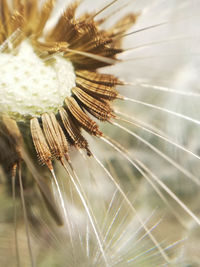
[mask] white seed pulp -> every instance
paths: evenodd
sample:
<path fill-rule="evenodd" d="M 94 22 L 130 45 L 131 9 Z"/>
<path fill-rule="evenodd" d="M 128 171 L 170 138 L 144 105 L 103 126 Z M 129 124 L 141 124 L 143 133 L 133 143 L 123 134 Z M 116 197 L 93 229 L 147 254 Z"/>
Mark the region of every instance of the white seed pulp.
<path fill-rule="evenodd" d="M 40 115 L 45 112 L 57 112 L 58 108 L 63 105 L 63 102 L 66 96 L 70 96 L 71 90 L 75 85 L 75 73 L 72 64 L 60 55 L 54 56 L 54 60 L 52 64 L 48 64 L 35 53 L 33 48 L 28 41 L 23 41 L 20 46 L 16 55 L 9 53 L 0 53 L 0 113 L 7 114 L 17 120 L 24 120 L 31 117 Z"/>

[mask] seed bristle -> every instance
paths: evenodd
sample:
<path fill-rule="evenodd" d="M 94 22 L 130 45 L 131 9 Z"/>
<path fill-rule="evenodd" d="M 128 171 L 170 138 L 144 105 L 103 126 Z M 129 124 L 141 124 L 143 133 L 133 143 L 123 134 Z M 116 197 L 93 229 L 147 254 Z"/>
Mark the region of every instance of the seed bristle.
<path fill-rule="evenodd" d="M 44 133 L 48 143 L 53 157 L 54 157 L 59 160 L 60 160 L 64 157 L 66 157 L 67 159 L 68 147 L 67 142 L 64 134 L 59 124 L 56 119 L 55 115 L 52 113 L 50 114 L 46 113 L 42 115 L 42 121 Z"/>
<path fill-rule="evenodd" d="M 1 17 L 1 21 L 4 27 L 4 29 L 5 33 L 9 36 L 12 32 L 11 31 L 11 14 L 10 10 L 8 6 L 7 0 L 2 0 L 0 3 Z"/>
<path fill-rule="evenodd" d="M 68 44 L 65 42 L 41 42 L 39 41 L 34 38 L 33 40 L 32 38 L 32 44 L 39 50 L 44 51 L 49 53 L 66 52 L 67 50 Z"/>
<path fill-rule="evenodd" d="M 88 146 L 88 143 L 84 137 L 82 136 L 80 127 L 77 125 L 76 121 L 72 119 L 70 114 L 65 109 L 61 107 L 59 110 L 60 115 L 64 126 L 68 135 L 69 135 L 70 139 L 71 140 L 73 145 L 74 145 L 78 148 L 84 149 L 86 150 L 88 155 L 91 155 L 91 153 Z"/>
<path fill-rule="evenodd" d="M 112 86 L 104 85 L 106 84 L 101 84 L 94 82 L 89 81 L 83 78 L 77 77 L 76 82 L 77 86 L 79 87 L 88 93 L 98 97 L 100 97 L 104 99 L 112 100 L 116 99 L 116 98 L 118 94 L 117 90 Z"/>
<path fill-rule="evenodd" d="M 55 0 L 47 0 L 43 5 L 40 14 L 39 22 L 35 30 L 36 36 L 39 37 L 42 33 L 47 21 L 48 21 L 49 18 L 53 9 L 55 2 Z"/>
<path fill-rule="evenodd" d="M 66 105 L 72 115 L 83 128 L 91 134 L 97 136 L 101 136 L 102 133 L 101 133 L 97 124 L 84 112 L 83 111 L 80 107 L 76 101 L 73 97 L 67 97 L 65 100 Z"/>
<path fill-rule="evenodd" d="M 73 22 L 75 19 L 75 12 L 79 5 L 79 1 L 76 1 L 69 6 L 68 6 L 61 16 L 55 27 L 49 32 L 46 38 L 47 41 L 63 41 L 63 39 L 67 37 L 72 32 Z"/>
<path fill-rule="evenodd" d="M 72 89 L 72 93 L 81 101 L 84 106 L 89 112 L 91 114 L 101 121 L 108 121 L 112 116 L 112 110 L 109 104 L 105 102 L 100 101 L 86 93 L 81 89 L 77 87 L 76 87 Z"/>
<path fill-rule="evenodd" d="M 123 34 L 124 33 L 131 28 L 136 21 L 138 17 L 138 15 L 137 14 L 129 13 L 131 14 L 127 14 L 121 18 L 121 19 L 117 21 L 109 31 L 110 36 L 113 37 L 119 34 Z M 118 42 L 114 44 L 117 45 L 121 45 L 121 41 L 119 44 Z"/>
<path fill-rule="evenodd" d="M 97 72 L 95 72 L 84 70 L 79 70 L 75 72 L 78 78 L 79 77 L 91 82 L 99 84 L 106 85 L 112 87 L 116 86 L 117 85 L 122 85 L 125 84 L 116 77 L 112 75 L 108 74 L 101 74 Z"/>
<path fill-rule="evenodd" d="M 49 147 L 45 139 L 44 135 L 37 118 L 34 118 L 30 120 L 30 127 L 32 138 L 36 151 L 38 155 L 39 160 L 42 164 L 46 164 L 49 168 L 50 169 L 52 169 L 52 165 L 51 161 L 52 157 Z"/>

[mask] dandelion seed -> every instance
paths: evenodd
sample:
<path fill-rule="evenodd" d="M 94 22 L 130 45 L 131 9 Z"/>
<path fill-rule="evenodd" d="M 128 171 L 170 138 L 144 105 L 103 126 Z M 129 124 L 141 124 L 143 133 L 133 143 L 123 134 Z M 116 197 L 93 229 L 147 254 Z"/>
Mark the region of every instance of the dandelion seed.
<path fill-rule="evenodd" d="M 165 216 L 173 219 L 185 231 L 191 229 L 190 223 L 199 225 L 199 210 L 180 195 L 176 189 L 171 189 L 182 177 L 186 185 L 194 182 L 198 196 L 199 190 L 198 170 L 193 170 L 185 162 L 189 159 L 191 165 L 199 161 L 196 142 L 193 149 L 188 139 L 185 144 L 174 138 L 174 132 L 165 133 L 164 121 L 169 125 L 174 125 L 179 118 L 185 123 L 183 132 L 193 132 L 188 125 L 199 126 L 199 118 L 191 113 L 176 110 L 173 105 L 165 106 L 168 101 L 163 102 L 162 97 L 167 91 L 170 105 L 170 95 L 176 99 L 189 98 L 194 104 L 199 95 L 198 91 L 182 91 L 172 84 L 165 84 L 165 78 L 169 79 L 171 70 L 166 59 L 169 54 L 176 56 L 178 50 L 170 46 L 185 40 L 194 46 L 195 33 L 173 35 L 172 25 L 178 26 L 189 20 L 185 17 L 175 18 L 165 14 L 163 4 L 167 1 L 158 1 L 164 14 L 162 20 L 153 19 L 146 25 L 141 23 L 140 18 L 152 10 L 156 11 L 157 3 L 153 1 L 147 6 L 138 2 L 125 4 L 118 0 L 108 2 L 96 11 L 79 13 L 79 8 L 86 7 L 87 2 L 73 1 L 64 8 L 55 22 L 48 28 L 48 24 L 59 1 L 49 0 L 44 1 L 34 0 L 1 0 L 0 5 L 0 160 L 2 180 L 8 187 L 6 194 L 12 193 L 12 221 L 14 244 L 12 259 L 5 259 L 0 247 L 0 261 L 2 265 L 33 266 L 43 266 L 45 260 L 52 266 L 160 266 L 164 264 L 176 264 L 180 250 L 174 257 L 175 245 L 182 247 L 176 240 L 183 240 L 182 233 L 172 239 L 158 230 L 165 221 Z M 148 202 L 144 190 L 158 196 L 152 210 L 164 204 L 163 212 L 158 208 L 158 218 L 148 217 L 151 212 L 151 201 Z M 137 37 L 151 33 L 158 34 L 158 38 L 137 43 Z M 123 47 L 122 41 L 136 38 L 127 49 Z M 127 8 L 139 5 L 139 9 L 134 12 L 127 12 Z M 160 70 L 162 64 L 166 65 L 165 77 Z M 193 51 L 186 53 L 180 51 L 179 55 L 194 55 Z M 144 51 L 149 49 L 156 51 L 155 56 Z M 160 64 L 151 65 L 155 58 L 160 60 Z M 180 5 L 180 10 L 187 10 L 184 6 L 176 0 Z M 164 45 L 169 49 L 160 54 Z M 126 60 L 126 55 L 138 53 Z M 145 67 L 140 61 L 131 59 L 144 59 Z M 182 1 L 186 5 L 192 8 L 192 4 Z M 191 220 L 185 220 L 185 212 Z M 170 152 L 176 149 L 177 156 Z M 156 77 L 149 80 L 149 74 Z M 179 153 L 185 154 L 179 160 Z M 133 145 L 132 136 L 137 140 Z M 164 33 L 165 38 L 158 39 Z M 144 139 L 142 134 L 149 135 Z M 149 95 L 147 88 L 153 93 Z M 127 62 L 126 68 L 121 67 Z"/>

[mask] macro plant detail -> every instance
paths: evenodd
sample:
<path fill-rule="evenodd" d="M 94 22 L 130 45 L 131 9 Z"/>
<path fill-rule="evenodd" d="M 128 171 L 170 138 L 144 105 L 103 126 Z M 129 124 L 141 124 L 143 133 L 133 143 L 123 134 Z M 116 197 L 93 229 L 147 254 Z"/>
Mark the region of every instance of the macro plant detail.
<path fill-rule="evenodd" d="M 198 92 L 181 91 L 159 84 L 163 74 L 155 78 L 155 85 L 147 80 L 153 64 L 145 64 L 148 71 L 144 70 L 144 80 L 134 80 L 128 73 L 139 72 L 139 67 L 126 69 L 118 73 L 106 70 L 124 63 L 127 59 L 120 59 L 121 55 L 128 54 L 137 49 L 176 42 L 189 37 L 177 37 L 162 41 L 150 41 L 146 44 L 128 48 L 123 48 L 123 40 L 136 34 L 158 29 L 171 23 L 165 20 L 132 30 L 144 11 L 129 11 L 118 17 L 120 7 L 106 16 L 101 16 L 121 0 L 116 0 L 109 2 L 96 12 L 78 13 L 79 8 L 84 5 L 84 1 L 73 1 L 64 8 L 53 26 L 47 27 L 58 1 L 52 0 L 43 1 L 35 0 L 1 0 L 0 5 L 0 155 L 1 174 L 6 194 L 11 198 L 12 214 L 10 221 L 13 229 L 12 253 L 14 260 L 10 260 L 10 266 L 154 266 L 175 266 L 184 262 L 180 257 L 182 250 L 175 249 L 183 244 L 186 230 L 200 226 L 199 209 L 182 200 L 182 196 L 172 190 L 170 185 L 180 178 L 188 179 L 198 188 L 200 184 L 199 180 L 186 164 L 182 165 L 167 149 L 177 149 L 178 153 L 188 154 L 191 162 L 191 158 L 200 159 L 197 152 L 174 139 L 173 132 L 169 137 L 162 124 L 163 119 L 155 119 L 161 114 L 179 119 L 187 123 L 199 124 L 199 120 L 188 114 L 156 104 L 162 100 L 162 96 L 153 95 L 158 92 L 173 94 L 168 102 L 176 105 L 176 96 L 199 97 Z M 160 239 L 156 231 L 163 219 L 155 220 L 139 212 L 137 194 L 141 197 L 146 189 L 146 182 L 158 199 L 153 211 L 162 201 L 167 209 L 167 215 L 181 225 L 179 239 L 167 242 L 165 233 Z M 136 86 L 140 89 L 151 88 L 152 103 L 132 95 Z M 129 111 L 135 104 L 156 112 L 149 115 L 147 123 L 139 117 L 143 109 Z M 98 149 L 100 143 L 105 147 L 105 155 L 99 156 Z M 158 158 L 164 167 L 158 171 L 154 166 Z M 183 19 L 173 18 L 172 22 L 176 25 Z M 47 263 L 43 262 L 43 252 L 47 254 Z M 182 213 L 189 217 L 188 221 L 183 219 Z M 114 17 L 114 21 L 110 26 L 108 21 Z M 168 69 L 167 78 L 173 75 Z M 137 61 L 137 57 L 126 61 Z M 98 183 L 103 183 L 101 191 Z M 122 8 L 129 6 L 127 1 Z M 159 58 L 163 63 L 162 54 Z M 127 173 L 123 179 L 123 172 Z M 157 156 L 154 161 L 154 152 Z M 24 224 L 24 235 L 22 228 Z"/>
<path fill-rule="evenodd" d="M 54 1 L 50 0 L 44 3 L 40 10 L 38 6 L 39 1 L 13 1 L 13 11 L 9 7 L 7 1 L 1 1 L 1 52 L 4 60 L 10 60 L 7 69 L 12 68 L 9 64 L 13 64 L 15 69 L 13 76 L 14 82 L 10 85 L 3 77 L 2 86 L 6 92 L 2 100 L 1 107 L 2 118 L 1 135 L 3 147 L 1 158 L 2 165 L 8 175 L 14 174 L 19 167 L 20 162 L 24 161 L 23 148 L 23 137 L 17 123 L 22 121 L 22 125 L 28 125 L 30 120 L 30 130 L 32 139 L 37 152 L 39 161 L 53 171 L 52 160 L 56 159 L 62 162 L 64 158 L 68 161 L 68 144 L 72 145 L 79 149 L 85 149 L 88 155 L 91 155 L 87 142 L 81 133 L 81 127 L 94 136 L 102 136 L 102 132 L 100 131 L 96 122 L 88 116 L 87 111 L 101 121 L 107 121 L 114 116 L 110 103 L 119 96 L 115 86 L 124 84 L 112 75 L 99 73 L 95 70 L 101 67 L 113 64 L 115 60 L 115 55 L 121 52 L 120 43 L 121 36 L 134 22 L 136 18 L 132 15 L 126 16 L 126 25 L 123 18 L 114 27 L 106 32 L 98 28 L 104 21 L 94 21 L 95 14 L 87 14 L 75 20 L 75 12 L 79 4 L 77 1 L 67 8 L 54 28 L 44 37 L 43 30 L 54 6 Z M 37 80 L 31 84 L 21 85 L 26 77 L 21 77 L 15 70 L 21 67 L 20 63 L 25 65 L 27 79 L 36 79 L 36 75 L 31 73 L 32 69 L 28 70 L 28 63 L 32 64 L 34 68 L 40 68 L 39 61 L 41 59 L 41 79 L 49 79 L 47 87 L 59 87 L 57 92 L 54 88 L 43 88 L 45 84 L 41 84 Z M 51 80 L 50 73 L 45 69 L 51 68 L 55 69 L 62 68 L 60 75 L 68 80 L 61 85 Z M 47 106 L 44 100 L 40 95 L 45 89 L 49 95 L 50 101 Z M 26 57 L 31 57 L 33 52 L 38 59 L 28 61 L 26 69 Z M 20 96 L 12 95 L 15 88 L 9 88 L 5 87 L 17 86 L 17 94 L 21 89 Z M 18 103 L 13 107 L 12 97 L 15 97 L 14 101 L 19 101 L 20 107 L 17 107 Z M 68 61 L 72 62 L 75 74 L 68 66 Z M 61 93 L 58 103 L 52 101 Z M 25 53 L 24 59 L 20 56 Z M 33 87 L 38 87 L 36 91 Z M 51 89 L 55 91 L 49 93 Z M 41 37 L 45 40 L 40 41 Z M 65 91 L 68 95 L 64 96 Z M 59 118 L 55 117 L 59 114 Z"/>
<path fill-rule="evenodd" d="M 95 72 L 97 68 L 108 65 L 113 64 L 116 54 L 123 51 L 116 45 L 120 43 L 119 33 L 123 34 L 126 30 L 136 19 L 133 15 L 127 17 L 127 26 L 122 25 L 122 21 L 118 22 L 110 32 L 101 31 L 97 28 L 103 21 L 95 22 L 92 15 L 87 15 L 75 20 L 75 13 L 78 3 L 75 3 L 68 7 L 54 28 L 45 36 L 44 41 L 38 41 L 42 36 L 44 27 L 50 15 L 55 1 L 47 1 L 39 12 L 38 7 L 38 1 L 28 1 L 24 4 L 14 0 L 14 11 L 10 11 L 6 1 L 2 1 L 2 5 L 1 36 L 2 52 L 7 53 L 23 53 L 26 48 L 22 47 L 19 52 L 19 46 L 32 46 L 35 53 L 44 61 L 47 66 L 53 64 L 59 60 L 53 56 L 62 57 L 68 61 L 73 62 L 74 70 L 76 74 L 76 82 L 73 81 L 74 77 L 70 78 L 72 83 L 61 85 L 67 87 L 69 96 L 64 99 L 66 107 L 66 109 L 61 108 L 63 105 L 53 107 L 57 113 L 59 108 L 59 111 L 63 124 L 72 144 L 85 149 L 89 152 L 86 140 L 81 136 L 80 127 L 84 128 L 88 132 L 96 136 L 101 134 L 96 123 L 85 114 L 84 109 L 101 121 L 106 121 L 113 116 L 110 101 L 116 99 L 118 95 L 115 86 L 123 83 L 113 76 L 106 74 L 100 74 Z M 43 137 L 38 124 L 34 118 L 31 122 L 31 130 L 34 144 L 41 162 L 48 165 L 49 159 L 55 157 L 60 159 L 67 153 L 67 149 L 64 134 L 53 114 L 46 114 L 42 115 L 41 110 L 42 103 L 34 108 L 33 103 L 25 103 L 31 99 L 20 99 L 20 105 L 28 105 L 32 104 L 29 109 L 23 113 L 20 119 L 21 112 L 14 111 L 8 106 L 6 99 L 2 101 L 2 113 L 6 112 L 6 107 L 12 118 L 19 117 L 16 121 L 24 120 L 35 115 L 42 118 L 42 122 L 46 138 L 50 147 L 49 151 Z M 35 92 L 27 85 L 23 89 L 30 92 L 38 97 L 39 92 Z M 55 92 L 50 97 L 55 97 L 59 92 Z M 62 59 L 59 66 L 66 64 Z M 13 61 L 19 58 L 15 55 Z M 7 83 L 2 81 L 2 86 Z M 62 75 L 66 76 L 66 70 Z M 20 96 L 23 98 L 23 91 Z M 11 36 L 16 34 L 16 38 Z M 98 57 L 102 58 L 102 63 Z M 46 72 L 42 68 L 41 72 Z M 15 76 L 15 80 L 20 79 Z M 58 103 L 48 103 L 55 105 Z"/>

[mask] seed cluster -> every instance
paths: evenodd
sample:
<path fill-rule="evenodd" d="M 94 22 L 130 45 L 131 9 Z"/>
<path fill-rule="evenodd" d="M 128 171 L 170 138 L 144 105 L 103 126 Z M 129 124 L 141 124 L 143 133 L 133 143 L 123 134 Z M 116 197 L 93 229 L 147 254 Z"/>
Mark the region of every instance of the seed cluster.
<path fill-rule="evenodd" d="M 68 144 L 72 145 L 79 149 L 85 149 L 88 155 L 92 155 L 91 154 L 87 141 L 82 134 L 82 128 L 94 136 L 103 136 L 98 125 L 92 116 L 102 121 L 108 121 L 115 116 L 110 103 L 119 96 L 115 86 L 124 84 L 119 79 L 112 75 L 99 73 L 97 68 L 108 66 L 113 64 L 117 61 L 116 55 L 122 52 L 121 45 L 121 41 L 124 33 L 132 26 L 136 19 L 134 15 L 127 15 L 110 28 L 106 30 L 102 29 L 102 25 L 106 19 L 96 20 L 96 14 L 83 14 L 78 18 L 74 17 L 80 2 L 76 2 L 67 7 L 56 24 L 48 33 L 44 35 L 44 29 L 53 9 L 55 0 L 47 0 L 40 9 L 38 0 L 26 0 L 28 1 L 15 0 L 11 1 L 12 8 L 9 7 L 6 0 L 0 1 L 0 35 L 1 53 L 13 53 L 13 50 L 18 48 L 24 40 L 28 40 L 37 56 L 46 62 L 51 66 L 54 56 L 61 55 L 63 59 L 72 63 L 76 77 L 75 85 L 71 91 L 71 95 L 66 95 L 63 99 L 63 104 L 57 107 L 57 113 L 47 110 L 36 117 L 30 114 L 30 129 L 26 133 L 32 140 L 40 162 L 46 165 L 52 170 L 52 160 L 56 159 L 62 162 L 64 158 L 68 161 Z M 12 170 L 14 165 L 23 159 L 23 153 L 19 153 L 19 147 L 25 149 L 23 142 L 24 132 L 18 130 L 22 128 L 27 128 L 27 121 L 24 125 L 18 124 L 10 118 L 2 120 L 0 136 L 3 146 L 7 145 L 5 133 L 7 132 L 15 155 L 14 160 L 6 161 L 7 157 L 0 152 L 0 158 L 2 166 L 8 166 L 8 169 Z M 11 121 L 15 128 L 6 127 Z M 15 141 L 16 135 L 20 143 Z M 13 137 L 13 132 L 16 128 Z"/>

